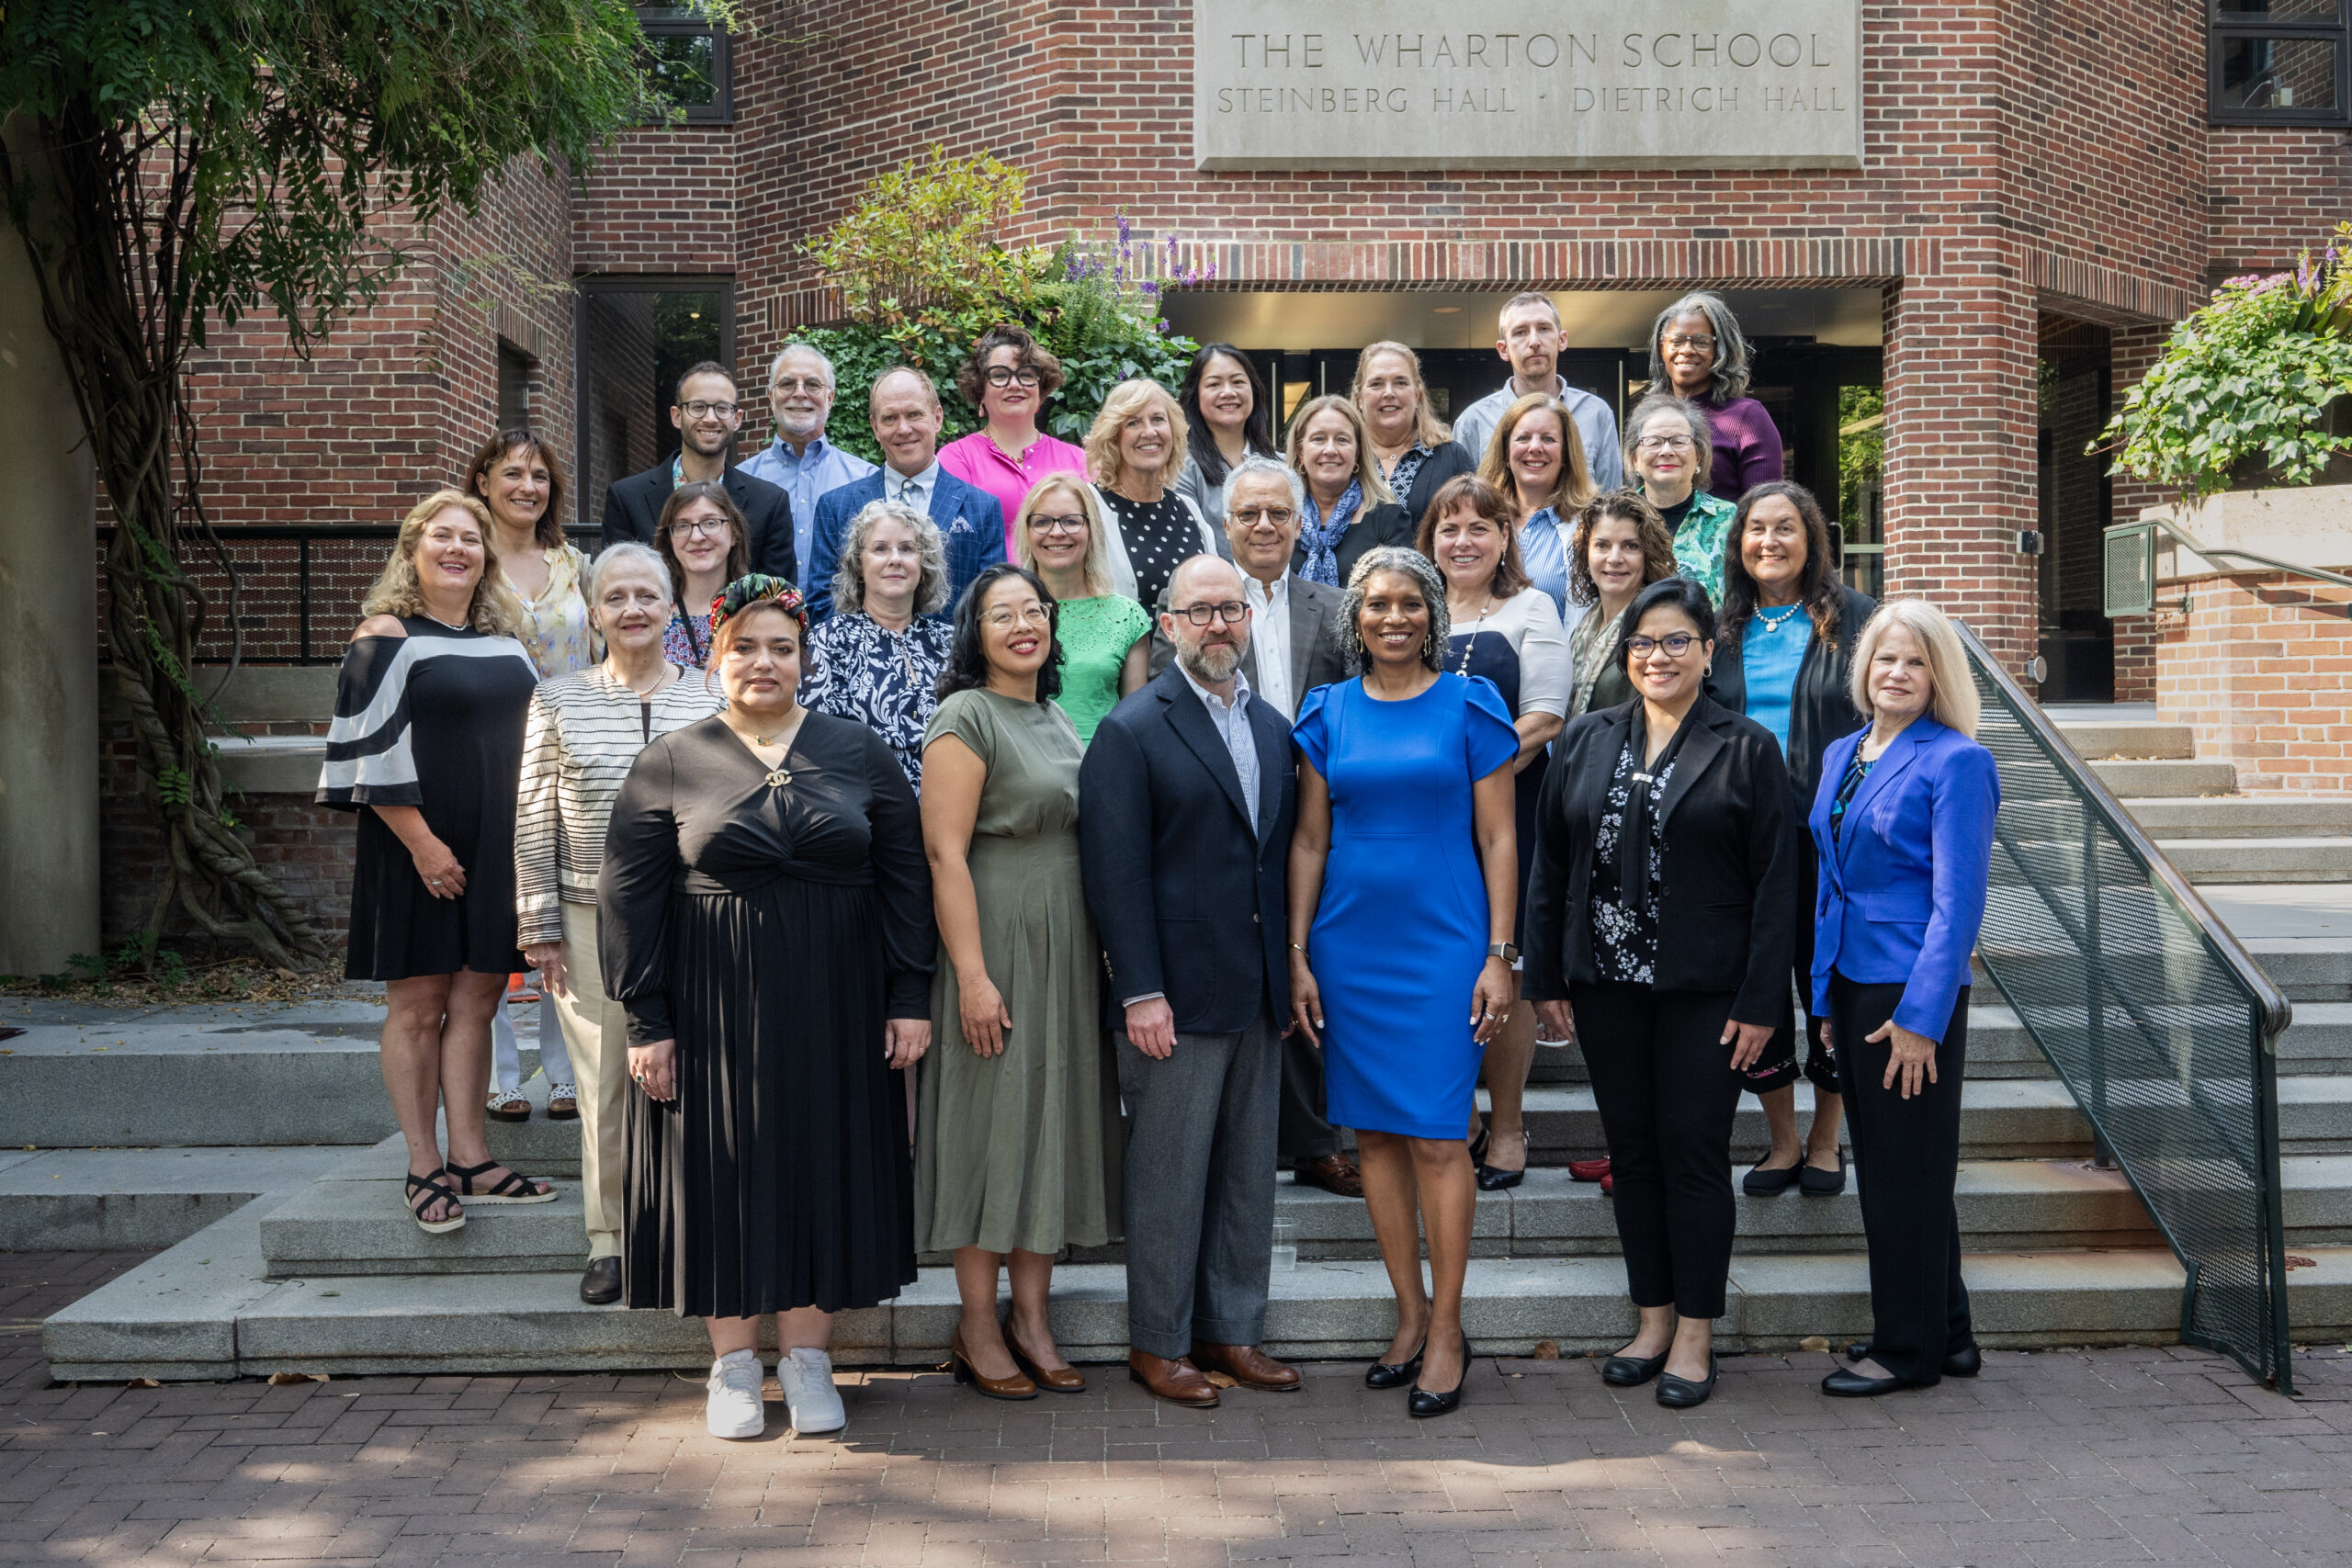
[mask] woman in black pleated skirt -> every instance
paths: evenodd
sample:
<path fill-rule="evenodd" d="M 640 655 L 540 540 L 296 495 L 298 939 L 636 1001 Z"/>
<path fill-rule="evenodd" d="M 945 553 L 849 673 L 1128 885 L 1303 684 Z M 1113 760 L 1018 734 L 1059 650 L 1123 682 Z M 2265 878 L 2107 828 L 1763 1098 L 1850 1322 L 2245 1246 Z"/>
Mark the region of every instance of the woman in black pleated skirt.
<path fill-rule="evenodd" d="M 714 608 L 712 673 L 729 699 L 726 713 L 657 739 L 639 754 L 616 800 L 599 885 L 600 943 L 605 989 L 628 1013 L 632 1078 L 623 1247 L 624 1303 L 705 1317 L 715 1352 L 707 1418 L 714 1435 L 749 1438 L 763 1429 L 758 1317 L 778 1314 L 779 1381 L 798 1432 L 836 1430 L 845 1420 L 826 1353 L 831 1314 L 888 1301 L 916 1278 L 904 1072 L 928 1049 L 930 977 L 936 941 L 915 796 L 891 750 L 865 726 L 802 710 L 795 701 L 803 625 L 797 594 L 780 580 L 755 576 L 732 583 Z"/>

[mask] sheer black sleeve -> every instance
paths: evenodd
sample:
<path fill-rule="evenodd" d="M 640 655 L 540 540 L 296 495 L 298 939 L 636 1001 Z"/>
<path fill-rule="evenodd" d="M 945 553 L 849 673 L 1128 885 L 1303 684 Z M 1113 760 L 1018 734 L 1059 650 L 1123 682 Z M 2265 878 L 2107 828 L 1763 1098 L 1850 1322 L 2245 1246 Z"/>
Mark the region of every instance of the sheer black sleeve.
<path fill-rule="evenodd" d="M 888 988 L 887 1018 L 926 1019 L 930 1016 L 930 988 L 938 946 L 930 877 L 916 795 L 892 750 L 873 732 L 861 728 L 870 795 L 871 861 L 878 891 Z"/>
<path fill-rule="evenodd" d="M 666 736 L 641 750 L 623 784 L 612 812 L 598 883 L 599 954 L 605 991 L 627 1010 L 629 1044 L 647 1045 L 675 1037 L 668 1003 L 670 895 L 680 866 L 674 799 L 675 764 Z"/>

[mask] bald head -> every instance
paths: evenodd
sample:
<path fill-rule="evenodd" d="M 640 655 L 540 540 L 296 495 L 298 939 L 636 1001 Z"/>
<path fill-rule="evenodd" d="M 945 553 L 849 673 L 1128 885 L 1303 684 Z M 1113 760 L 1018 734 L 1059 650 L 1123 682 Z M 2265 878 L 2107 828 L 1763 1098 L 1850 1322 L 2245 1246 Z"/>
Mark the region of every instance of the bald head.
<path fill-rule="evenodd" d="M 910 367 L 900 366 L 885 373 L 872 387 L 869 401 L 871 427 L 891 469 L 910 479 L 924 472 L 933 461 L 944 425 L 944 412 L 934 386 L 928 376 Z"/>
<path fill-rule="evenodd" d="M 1233 565 L 1211 554 L 1190 557 L 1176 569 L 1167 592 L 1169 610 L 1160 616 L 1161 628 L 1176 650 L 1178 661 L 1192 677 L 1204 686 L 1227 694 L 1250 638 L 1250 615 L 1239 574 Z M 1206 624 L 1194 624 L 1197 614 Z"/>

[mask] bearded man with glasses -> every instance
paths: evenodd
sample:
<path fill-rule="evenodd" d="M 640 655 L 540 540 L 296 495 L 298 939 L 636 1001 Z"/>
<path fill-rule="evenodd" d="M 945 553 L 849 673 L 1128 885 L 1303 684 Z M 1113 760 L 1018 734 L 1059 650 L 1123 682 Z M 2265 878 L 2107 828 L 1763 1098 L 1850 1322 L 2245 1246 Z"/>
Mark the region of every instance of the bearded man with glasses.
<path fill-rule="evenodd" d="M 690 482 L 720 483 L 743 516 L 751 570 L 797 582 L 798 571 L 792 502 L 785 490 L 728 462 L 730 450 L 743 416 L 732 374 L 723 365 L 706 360 L 690 367 L 678 380 L 670 416 L 680 435 L 680 451 L 643 472 L 614 481 L 608 489 L 604 518 L 604 544 L 630 540 L 653 546 L 660 536 L 659 519 L 673 491 Z"/>

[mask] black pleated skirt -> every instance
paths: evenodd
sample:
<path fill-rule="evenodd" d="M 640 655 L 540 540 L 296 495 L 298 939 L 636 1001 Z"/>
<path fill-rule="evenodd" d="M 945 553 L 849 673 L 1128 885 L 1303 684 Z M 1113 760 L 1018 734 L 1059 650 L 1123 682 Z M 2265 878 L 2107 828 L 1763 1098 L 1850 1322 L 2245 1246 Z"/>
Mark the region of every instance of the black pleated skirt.
<path fill-rule="evenodd" d="M 677 893 L 671 901 L 669 1002 L 678 1038 L 678 1096 L 662 1105 L 630 1087 L 623 1250 L 624 1299 L 630 1308 L 670 1308 L 682 1316 L 741 1317 L 811 1306 L 833 1312 L 877 1304 L 914 1280 L 912 1182 L 903 1079 L 885 1066 L 886 979 L 876 891 L 784 878 L 747 897 Z"/>

